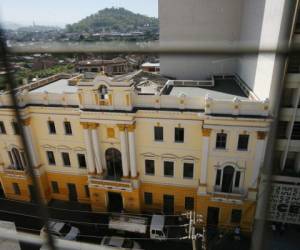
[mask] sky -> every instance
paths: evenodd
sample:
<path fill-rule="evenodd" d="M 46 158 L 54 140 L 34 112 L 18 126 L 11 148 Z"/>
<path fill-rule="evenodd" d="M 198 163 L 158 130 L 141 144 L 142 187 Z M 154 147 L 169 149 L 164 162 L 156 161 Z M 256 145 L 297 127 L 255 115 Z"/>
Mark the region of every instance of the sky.
<path fill-rule="evenodd" d="M 32 25 L 33 23 L 41 25 L 54 25 L 63 26 L 63 25 L 76 22 L 87 16 L 97 12 L 97 11 L 108 7 L 123 7 L 135 13 L 138 13 L 153 17 L 158 17 L 158 0 L 0 0 L 0 20 L 6 22 L 11 22 L 26 25 Z"/>

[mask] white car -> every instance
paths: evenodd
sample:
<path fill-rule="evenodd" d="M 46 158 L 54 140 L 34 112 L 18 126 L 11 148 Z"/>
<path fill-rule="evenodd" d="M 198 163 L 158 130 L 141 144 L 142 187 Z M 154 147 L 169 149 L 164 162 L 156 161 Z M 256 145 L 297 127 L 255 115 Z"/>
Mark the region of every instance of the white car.
<path fill-rule="evenodd" d="M 137 242 L 126 238 L 113 236 L 111 237 L 106 236 L 106 237 L 103 238 L 101 242 L 101 245 L 103 245 L 120 248 L 121 249 L 132 249 L 137 250 L 137 249 L 141 250 L 142 249 L 140 245 Z"/>
<path fill-rule="evenodd" d="M 79 229 L 75 227 L 74 227 L 67 223 L 61 222 L 50 221 L 49 224 L 49 229 L 51 234 L 56 238 L 58 238 L 66 240 L 76 240 L 76 239 L 80 233 Z M 40 234 L 42 237 L 46 237 L 46 230 L 45 225 L 41 230 Z"/>

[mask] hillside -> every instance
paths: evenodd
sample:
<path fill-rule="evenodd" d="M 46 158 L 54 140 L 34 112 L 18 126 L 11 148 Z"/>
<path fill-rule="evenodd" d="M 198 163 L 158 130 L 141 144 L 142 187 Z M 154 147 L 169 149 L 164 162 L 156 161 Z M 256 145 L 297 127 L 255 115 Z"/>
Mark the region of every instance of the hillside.
<path fill-rule="evenodd" d="M 66 26 L 67 32 L 121 32 L 144 31 L 153 31 L 157 32 L 159 28 L 159 22 L 157 18 L 149 17 L 140 14 L 136 14 L 123 8 L 107 8 L 97 12 L 97 13 L 89 16 L 76 23 Z"/>

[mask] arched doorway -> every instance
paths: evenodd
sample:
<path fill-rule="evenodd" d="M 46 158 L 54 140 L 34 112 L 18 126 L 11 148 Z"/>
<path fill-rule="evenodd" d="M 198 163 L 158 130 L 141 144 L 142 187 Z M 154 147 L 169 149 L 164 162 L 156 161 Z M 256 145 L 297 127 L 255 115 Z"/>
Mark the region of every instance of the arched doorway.
<path fill-rule="evenodd" d="M 120 179 L 123 175 L 122 166 L 122 162 L 121 155 L 120 151 L 114 148 L 110 148 L 106 150 L 105 154 L 107 170 L 107 176 L 112 179 Z"/>
<path fill-rule="evenodd" d="M 234 168 L 231 166 L 225 166 L 223 170 L 222 187 L 222 192 L 224 192 L 231 193 L 232 191 L 233 186 L 234 172 Z"/>

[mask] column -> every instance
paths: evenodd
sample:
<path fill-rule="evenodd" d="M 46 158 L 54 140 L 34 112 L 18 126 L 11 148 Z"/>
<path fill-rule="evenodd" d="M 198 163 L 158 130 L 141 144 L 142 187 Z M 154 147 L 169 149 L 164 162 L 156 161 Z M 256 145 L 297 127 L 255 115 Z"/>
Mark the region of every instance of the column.
<path fill-rule="evenodd" d="M 130 166 L 131 177 L 135 177 L 134 178 L 137 176 L 136 159 L 135 142 L 135 125 L 130 125 L 129 127 L 128 125 L 128 130 L 129 148 Z"/>
<path fill-rule="evenodd" d="M 98 131 L 97 129 L 99 125 L 97 124 L 93 124 L 89 127 L 91 127 L 92 139 L 92 143 L 93 145 L 96 168 L 98 174 L 101 174 L 103 171 L 101 160 L 100 146 L 99 142 Z"/>
<path fill-rule="evenodd" d="M 85 143 L 87 154 L 88 172 L 91 174 L 95 173 L 95 166 L 93 154 L 93 149 L 92 145 L 91 134 L 89 128 L 89 124 L 87 123 L 82 123 L 84 136 Z"/>
<path fill-rule="evenodd" d="M 201 162 L 200 181 L 200 185 L 204 185 L 203 186 L 207 184 L 207 169 L 209 146 L 209 138 L 211 133 L 211 129 L 207 129 L 203 128 L 202 131 L 202 136 L 203 134 L 202 141 L 202 151 Z"/>
<path fill-rule="evenodd" d="M 28 118 L 22 121 L 23 126 L 24 136 L 25 136 L 30 155 L 31 155 L 32 161 L 33 166 L 36 167 L 40 164 L 39 163 L 38 154 L 35 146 L 33 141 L 32 134 L 30 126 L 31 120 L 32 119 Z"/>
<path fill-rule="evenodd" d="M 128 158 L 127 141 L 125 130 L 125 125 L 118 125 L 120 136 L 121 151 L 122 161 L 122 165 L 123 175 L 124 177 L 128 177 L 129 175 Z"/>
<path fill-rule="evenodd" d="M 251 186 L 255 188 L 257 187 L 257 183 L 260 169 L 263 161 L 264 160 L 266 141 L 266 132 L 258 131 L 257 134 L 257 140 L 255 154 L 254 162 L 253 167 L 253 172 L 251 182 Z"/>
<path fill-rule="evenodd" d="M 295 165 L 295 169 L 296 173 L 300 173 L 300 152 L 297 152 L 296 154 Z"/>

